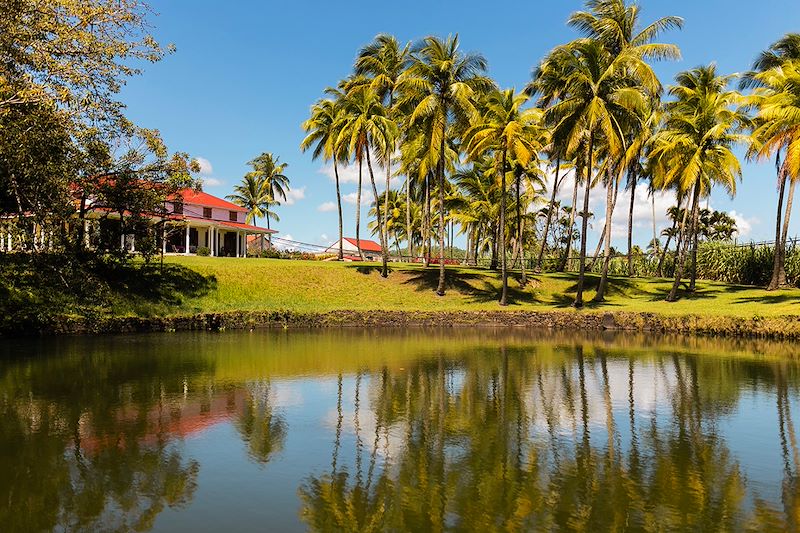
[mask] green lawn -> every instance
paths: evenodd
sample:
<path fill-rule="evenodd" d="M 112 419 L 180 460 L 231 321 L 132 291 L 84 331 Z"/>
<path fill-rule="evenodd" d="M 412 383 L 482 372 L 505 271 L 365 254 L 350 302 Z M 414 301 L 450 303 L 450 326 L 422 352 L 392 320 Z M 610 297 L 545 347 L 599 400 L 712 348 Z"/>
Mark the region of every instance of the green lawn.
<path fill-rule="evenodd" d="M 157 313 L 213 312 L 235 310 L 288 310 L 303 312 L 341 310 L 411 310 L 416 311 L 501 309 L 498 304 L 500 276 L 496 273 L 480 269 L 448 267 L 448 288 L 446 297 L 437 297 L 434 292 L 438 279 L 438 267 L 426 269 L 416 265 L 394 264 L 388 280 L 381 278 L 376 264 L 253 259 L 193 257 L 168 257 L 167 262 L 186 267 L 215 280 L 204 289 L 182 298 L 181 302 L 167 307 L 159 306 Z M 680 301 L 671 304 L 663 301 L 670 287 L 671 280 L 612 278 L 606 303 L 586 305 L 588 310 L 610 310 L 718 316 L 763 317 L 800 314 L 800 289 L 769 292 L 759 288 L 700 281 L 695 294 L 682 294 Z M 510 279 L 510 310 L 526 310 L 571 309 L 577 277 L 572 274 L 547 274 L 532 276 L 528 286 L 520 288 L 517 272 Z M 593 297 L 598 277 L 588 276 L 586 297 L 587 301 Z"/>

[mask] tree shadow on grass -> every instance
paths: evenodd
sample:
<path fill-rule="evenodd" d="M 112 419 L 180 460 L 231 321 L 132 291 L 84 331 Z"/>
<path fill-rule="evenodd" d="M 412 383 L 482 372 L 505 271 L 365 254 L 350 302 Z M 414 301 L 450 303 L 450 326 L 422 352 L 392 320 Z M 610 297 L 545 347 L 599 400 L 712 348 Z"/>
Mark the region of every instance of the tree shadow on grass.
<path fill-rule="evenodd" d="M 481 303 L 499 301 L 502 289 L 489 281 L 494 273 L 488 271 L 484 272 L 472 270 L 467 271 L 447 268 L 445 291 L 453 291 L 468 297 L 471 303 Z M 391 271 L 408 276 L 402 283 L 414 286 L 417 292 L 435 291 L 438 287 L 439 275 L 438 265 L 430 268 L 396 268 Z M 509 305 L 518 305 L 537 302 L 532 293 L 520 287 L 520 277 L 514 273 L 509 273 L 509 280 L 508 297 Z M 372 266 L 360 265 L 354 268 L 360 273 L 367 274 L 380 272 L 382 266 L 378 265 Z M 497 282 L 499 286 L 499 275 Z"/>
<path fill-rule="evenodd" d="M 115 264 L 106 263 L 103 267 L 98 269 L 97 273 L 109 286 L 115 292 L 125 294 L 140 298 L 151 303 L 174 305 L 180 304 L 184 298 L 199 297 L 209 293 L 217 288 L 217 281 L 215 276 L 205 276 L 191 269 L 179 264 L 164 264 L 163 267 L 157 264 L 133 264 L 129 263 Z"/>
<path fill-rule="evenodd" d="M 796 293 L 792 294 L 789 294 L 785 293 L 773 293 L 761 295 L 745 297 L 741 297 L 736 300 L 736 303 L 751 303 L 774 304 L 789 303 L 796 304 L 800 303 L 800 298 Z"/>

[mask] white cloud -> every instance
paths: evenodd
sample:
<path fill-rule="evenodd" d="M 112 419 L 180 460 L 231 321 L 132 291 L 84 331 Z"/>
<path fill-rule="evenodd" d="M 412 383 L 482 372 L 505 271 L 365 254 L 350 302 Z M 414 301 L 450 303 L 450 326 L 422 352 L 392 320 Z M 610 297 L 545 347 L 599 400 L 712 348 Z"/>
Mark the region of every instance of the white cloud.
<path fill-rule="evenodd" d="M 740 213 L 735 210 L 731 210 L 727 214 L 736 221 L 737 233 L 737 238 L 743 238 L 749 236 L 751 233 L 753 225 L 759 224 L 760 220 L 756 217 L 751 217 L 749 218 Z"/>
<path fill-rule="evenodd" d="M 284 241 L 290 241 L 294 240 L 292 234 L 286 234 L 278 237 L 277 236 L 273 237 L 273 246 L 278 249 L 282 250 L 295 248 L 289 243 Z"/>
<path fill-rule="evenodd" d="M 373 201 L 373 195 L 371 192 L 362 189 L 361 199 L 361 203 L 362 207 L 367 206 Z M 355 205 L 357 202 L 357 191 L 352 192 L 342 196 L 342 200 L 346 203 Z"/>
<path fill-rule="evenodd" d="M 328 235 L 323 233 L 323 234 L 320 235 L 320 239 L 323 241 L 329 241 L 329 239 Z"/>
<path fill-rule="evenodd" d="M 197 157 L 195 158 L 200 168 L 200 174 L 206 176 L 213 174 L 213 167 L 209 160 L 202 157 Z"/>
<path fill-rule="evenodd" d="M 306 187 L 305 186 L 295 189 L 289 189 L 286 193 L 286 198 L 282 205 L 294 205 L 296 202 L 305 198 L 305 193 Z"/>
<path fill-rule="evenodd" d="M 330 201 L 320 204 L 317 208 L 317 210 L 321 212 L 329 212 L 334 211 L 338 208 L 337 207 L 335 203 L 331 201 Z"/>
<path fill-rule="evenodd" d="M 359 172 L 358 163 L 352 162 L 347 165 L 338 164 L 338 172 L 340 184 L 346 184 L 348 183 L 357 184 Z M 380 164 L 371 150 L 370 154 L 374 176 L 378 190 L 381 191 L 385 188 L 386 172 L 385 167 Z M 405 178 L 396 174 L 399 168 L 399 152 L 396 153 L 392 161 L 392 176 L 390 186 L 396 187 Z M 319 168 L 318 172 L 328 177 L 333 183 L 336 175 L 332 161 Z M 370 181 L 369 169 L 365 159 L 362 165 L 362 186 L 369 186 Z"/>
<path fill-rule="evenodd" d="M 208 177 L 203 177 L 202 180 L 202 184 L 205 186 L 214 187 L 223 185 L 223 181 L 216 178 Z"/>

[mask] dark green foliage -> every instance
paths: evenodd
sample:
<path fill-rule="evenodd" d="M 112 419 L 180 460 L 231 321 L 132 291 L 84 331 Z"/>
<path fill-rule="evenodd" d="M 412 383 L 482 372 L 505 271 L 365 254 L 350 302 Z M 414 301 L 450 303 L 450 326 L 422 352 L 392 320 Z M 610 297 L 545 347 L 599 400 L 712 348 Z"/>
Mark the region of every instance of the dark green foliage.
<path fill-rule="evenodd" d="M 209 247 L 201 246 L 197 248 L 196 253 L 199 256 L 208 256 L 210 255 L 210 251 Z"/>

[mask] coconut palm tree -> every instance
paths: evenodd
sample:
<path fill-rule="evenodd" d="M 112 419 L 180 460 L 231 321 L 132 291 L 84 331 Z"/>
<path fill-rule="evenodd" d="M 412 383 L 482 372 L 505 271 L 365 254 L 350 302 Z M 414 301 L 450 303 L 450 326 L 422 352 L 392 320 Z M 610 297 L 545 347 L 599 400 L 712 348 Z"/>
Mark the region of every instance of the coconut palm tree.
<path fill-rule="evenodd" d="M 247 163 L 254 169 L 247 174 L 253 176 L 258 180 L 262 180 L 270 196 L 269 205 L 280 205 L 281 200 L 286 201 L 286 194 L 289 189 L 289 179 L 284 173 L 289 164 L 281 163 L 279 157 L 267 152 L 265 152 Z M 270 229 L 270 218 L 278 222 L 279 218 L 274 213 L 270 216 L 266 216 L 267 228 Z M 269 238 L 271 244 L 271 234 Z"/>
<path fill-rule="evenodd" d="M 651 157 L 655 176 L 662 187 L 675 185 L 682 192 L 691 193 L 691 224 L 688 235 L 683 241 L 675 271 L 675 280 L 666 301 L 675 301 L 684 269 L 689 240 L 692 239 L 692 277 L 689 289 L 694 290 L 698 233 L 699 199 L 709 193 L 712 185 L 716 184 L 724 187 L 731 196 L 735 194 L 737 178 L 741 178 L 741 169 L 738 159 L 732 150 L 735 145 L 747 141 L 740 132 L 748 123 L 748 118 L 740 107 L 744 100 L 739 92 L 726 89 L 732 77 L 717 75 L 716 68 L 713 64 L 677 74 L 676 84 L 668 90 L 675 100 L 665 104 L 666 113 L 664 127 L 654 136 Z"/>
<path fill-rule="evenodd" d="M 398 115 L 395 105 L 395 92 L 399 78 L 406 66 L 408 61 L 410 44 L 401 46 L 394 36 L 386 34 L 380 34 L 375 37 L 374 41 L 361 50 L 355 64 L 356 75 L 365 76 L 369 79 L 369 88 L 377 93 L 382 102 L 387 108 L 392 119 L 397 121 Z M 397 145 L 393 145 L 385 157 L 386 177 L 386 191 L 390 188 L 392 157 Z M 409 192 L 410 182 L 406 181 L 406 197 L 409 204 L 406 211 L 410 216 L 410 197 Z M 410 235 L 410 218 L 406 219 L 407 231 Z M 384 212 L 388 212 L 388 204 L 384 204 Z M 385 194 L 385 199 L 388 200 L 389 196 Z"/>
<path fill-rule="evenodd" d="M 574 307 L 582 308 L 586 263 L 586 245 L 589 204 L 589 192 L 593 183 L 593 173 L 596 149 L 602 145 L 607 156 L 616 159 L 624 150 L 624 132 L 621 125 L 636 122 L 638 113 L 644 108 L 648 95 L 658 93 L 659 83 L 652 71 L 636 54 L 623 52 L 614 58 L 599 41 L 588 39 L 579 39 L 555 51 L 565 74 L 565 97 L 545 111 L 545 120 L 553 126 L 553 138 L 564 143 L 568 156 L 577 154 L 578 149 L 585 150 L 586 174 L 582 218 L 579 275 Z"/>
<path fill-rule="evenodd" d="M 320 157 L 325 161 L 332 161 L 334 170 L 336 194 L 338 213 L 339 241 L 338 260 L 343 260 L 343 216 L 338 167 L 338 163 L 347 160 L 346 153 L 341 144 L 337 143 L 339 129 L 342 119 L 342 114 L 340 102 L 332 99 L 324 99 L 317 102 L 311 109 L 311 117 L 303 123 L 302 127 L 307 133 L 301 144 L 301 148 L 304 152 L 313 146 L 312 156 L 315 160 Z"/>
<path fill-rule="evenodd" d="M 800 34 L 788 34 L 760 55 L 753 65 L 753 70 L 744 76 L 742 86 L 755 86 L 756 90 L 749 100 L 749 104 L 757 110 L 749 156 L 759 159 L 775 158 L 778 175 L 778 200 L 773 274 L 767 289 L 773 290 L 786 284 L 785 261 L 785 249 L 795 183 L 800 177 L 800 89 Z M 787 178 L 791 182 L 785 214 L 781 213 Z M 786 155 L 781 164 L 781 152 Z"/>
<path fill-rule="evenodd" d="M 366 159 L 374 198 L 379 199 L 374 176 L 370 151 L 374 151 L 379 157 L 385 158 L 388 151 L 393 150 L 397 132 L 396 125 L 389 116 L 387 108 L 382 105 L 377 94 L 368 87 L 360 87 L 350 91 L 343 103 L 343 117 L 337 142 L 347 143 L 349 152 L 353 154 L 359 163 L 359 175 L 362 159 Z M 376 213 L 382 252 L 382 277 L 388 277 L 388 247 L 381 212 L 379 209 Z M 357 221 L 357 240 L 359 231 Z M 360 205 L 356 208 L 360 211 Z"/>
<path fill-rule="evenodd" d="M 246 217 L 246 223 L 251 224 L 261 218 L 265 218 L 269 229 L 269 220 L 271 219 L 276 221 L 280 220 L 278 215 L 270 209 L 274 202 L 272 195 L 265 180 L 249 171 L 243 178 L 241 183 L 233 186 L 234 194 L 226 195 L 226 199 L 248 210 Z M 262 237 L 261 242 L 262 252 L 264 243 Z"/>
<path fill-rule="evenodd" d="M 469 123 L 477 119 L 479 115 L 475 105 L 475 96 L 494 87 L 493 82 L 482 74 L 486 69 L 486 61 L 482 56 L 474 54 L 464 54 L 459 51 L 458 35 L 443 40 L 433 36 L 427 37 L 413 47 L 409 66 L 401 75 L 398 84 L 404 100 L 403 104 L 412 109 L 409 118 L 410 125 L 424 124 L 427 150 L 435 164 L 439 201 L 439 281 L 436 293 L 442 297 L 445 293 L 444 237 L 445 167 L 448 127 L 452 123 Z"/>
<path fill-rule="evenodd" d="M 472 159 L 476 160 L 489 153 L 494 153 L 499 163 L 498 172 L 500 180 L 500 240 L 502 289 L 500 305 L 507 305 L 508 282 L 507 277 L 506 223 L 507 195 L 508 190 L 506 176 L 510 169 L 508 163 L 511 158 L 524 168 L 532 161 L 538 158 L 538 153 L 543 150 L 546 142 L 546 134 L 541 126 L 542 112 L 536 108 L 521 109 L 529 97 L 523 93 L 516 94 L 512 88 L 507 90 L 490 92 L 482 106 L 483 115 L 474 126 L 466 132 L 467 151 Z M 520 230 L 522 224 L 518 222 Z"/>

